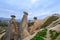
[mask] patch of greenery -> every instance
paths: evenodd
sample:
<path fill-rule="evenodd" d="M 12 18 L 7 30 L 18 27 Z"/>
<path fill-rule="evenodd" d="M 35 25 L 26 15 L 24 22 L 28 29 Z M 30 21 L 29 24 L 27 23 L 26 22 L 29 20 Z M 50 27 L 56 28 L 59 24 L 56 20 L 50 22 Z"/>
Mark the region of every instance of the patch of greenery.
<path fill-rule="evenodd" d="M 37 33 L 39 34 L 36 34 L 42 37 L 46 37 L 47 29 L 45 29 L 40 32 Z"/>
<path fill-rule="evenodd" d="M 7 28 L 8 24 L 8 23 L 4 21 L 0 20 L 0 26 L 5 27 L 6 26 Z"/>
<path fill-rule="evenodd" d="M 40 37 L 42 36 L 36 35 L 35 37 L 30 40 L 44 40 L 44 38 Z"/>
<path fill-rule="evenodd" d="M 49 17 L 45 23 L 41 26 L 40 27 L 40 28 L 44 28 L 50 24 L 54 21 L 58 19 L 60 17 L 54 16 L 50 16 L 52 17 Z"/>
<path fill-rule="evenodd" d="M 56 30 L 51 30 L 49 31 L 50 33 L 51 40 L 55 40 L 60 34 L 60 33 L 55 31 Z"/>
<path fill-rule="evenodd" d="M 41 31 L 36 34 L 36 36 L 33 36 L 35 37 L 30 40 L 44 40 L 45 37 L 46 39 L 47 29 L 45 29 Z"/>

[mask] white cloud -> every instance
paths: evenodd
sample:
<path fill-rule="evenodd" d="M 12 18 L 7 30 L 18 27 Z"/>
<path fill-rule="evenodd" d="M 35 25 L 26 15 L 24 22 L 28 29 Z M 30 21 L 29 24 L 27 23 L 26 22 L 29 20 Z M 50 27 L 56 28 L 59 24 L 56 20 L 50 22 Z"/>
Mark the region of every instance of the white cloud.
<path fill-rule="evenodd" d="M 39 17 L 44 16 L 42 17 L 54 14 L 54 12 L 52 11 L 56 10 L 56 7 L 51 8 L 53 9 L 44 10 L 43 8 L 42 12 L 40 11 L 36 11 L 32 13 L 33 12 L 28 13 L 30 14 L 29 17 L 30 18 L 35 17 L 33 16 Z"/>
<path fill-rule="evenodd" d="M 31 3 L 35 3 L 39 0 L 31 0 Z"/>
<path fill-rule="evenodd" d="M 29 15 L 29 18 L 31 18 L 35 16 L 39 17 L 37 16 L 49 15 L 50 13 L 53 14 L 55 12 L 59 12 L 60 11 L 59 6 L 60 8 L 59 4 L 56 5 L 55 6 L 56 1 L 52 0 L 7 0 L 7 2 L 6 3 L 10 5 L 11 5 L 11 8 L 15 10 L 11 10 L 7 8 L 7 9 L 0 9 L 0 12 L 2 10 L 3 12 L 7 11 L 5 12 L 12 13 L 17 13 L 21 14 L 22 13 L 18 12 L 22 10 L 23 11 L 28 11 Z M 58 5 L 58 7 L 56 6 Z M 15 6 L 16 8 L 14 8 Z M 4 6 L 4 8 L 5 8 L 5 7 Z M 17 12 L 16 10 L 17 9 Z M 18 9 L 19 9 L 20 10 L 18 10 Z M 54 12 L 53 13 L 53 11 L 54 11 Z M 18 15 L 19 14 L 17 14 L 17 15 Z M 9 8 L 10 8 L 10 7 L 9 7 Z"/>
<path fill-rule="evenodd" d="M 18 13 L 16 11 L 7 9 L 1 8 L 0 9 L 2 11 L 3 11 L 11 13 Z"/>

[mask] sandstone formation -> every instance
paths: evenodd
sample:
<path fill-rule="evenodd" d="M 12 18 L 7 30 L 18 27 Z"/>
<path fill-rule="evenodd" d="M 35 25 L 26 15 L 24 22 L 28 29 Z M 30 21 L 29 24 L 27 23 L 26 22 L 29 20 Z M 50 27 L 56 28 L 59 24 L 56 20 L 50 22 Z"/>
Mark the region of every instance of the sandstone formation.
<path fill-rule="evenodd" d="M 6 32 L 4 36 L 3 35 L 3 40 L 13 40 L 11 39 L 16 40 L 17 40 L 17 33 L 18 31 L 17 26 L 15 20 L 15 16 L 14 15 L 10 16 L 12 17 L 10 21 Z"/>
<path fill-rule="evenodd" d="M 25 12 L 24 13 L 22 20 L 20 24 L 19 31 L 19 38 L 17 39 L 22 40 L 27 36 L 30 35 L 28 31 L 27 30 L 28 25 L 27 24 L 27 18 L 28 14 L 29 13 Z"/>
<path fill-rule="evenodd" d="M 39 29 L 40 26 L 44 24 L 43 23 L 49 18 L 47 16 L 45 19 L 38 21 L 37 17 L 34 17 L 34 21 L 33 19 L 34 24 L 27 29 L 29 29 L 29 33 L 32 34 L 35 32 L 33 31 L 37 31 L 35 30 Z"/>
<path fill-rule="evenodd" d="M 28 13 L 26 12 L 24 12 L 24 14 L 20 23 L 20 26 L 18 28 L 15 20 L 15 16 L 14 15 L 10 16 L 12 17 L 10 21 L 9 22 L 9 23 L 6 33 L 3 33 L 6 35 L 3 36 L 3 40 L 31 40 L 31 38 L 32 38 L 39 32 L 43 30 L 44 30 L 44 28 L 40 29 L 38 28 L 49 18 L 38 21 L 36 16 L 35 18 L 34 16 L 34 21 L 33 19 L 34 24 L 32 26 L 28 27 Z M 60 18 L 56 20 L 51 23 L 51 24 L 46 27 L 48 31 L 47 32 L 46 38 L 44 37 L 43 36 L 44 40 L 51 40 L 50 33 L 49 31 L 52 30 L 56 30 L 54 31 L 60 32 Z M 56 39 L 56 40 L 60 40 L 60 34 Z M 56 14 L 55 16 L 57 16 Z M 28 31 L 28 29 L 29 29 L 29 30 Z M 37 29 L 38 29 L 38 30 L 37 31 Z"/>

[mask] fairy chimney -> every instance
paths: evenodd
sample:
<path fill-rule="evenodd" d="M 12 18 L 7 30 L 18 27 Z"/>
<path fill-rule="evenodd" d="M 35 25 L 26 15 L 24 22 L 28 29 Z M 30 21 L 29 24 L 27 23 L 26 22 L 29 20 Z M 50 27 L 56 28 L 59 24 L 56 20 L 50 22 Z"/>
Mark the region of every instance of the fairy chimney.
<path fill-rule="evenodd" d="M 4 36 L 3 35 L 3 40 L 17 40 L 17 30 L 18 32 L 17 27 L 15 20 L 15 16 L 13 15 L 11 15 L 11 21 L 10 19 L 9 24 L 6 32 Z"/>
<path fill-rule="evenodd" d="M 14 34 L 13 39 L 16 40 L 17 40 L 18 30 L 18 29 L 15 19 L 16 16 L 12 15 L 11 16 L 11 22 L 10 20 L 11 25 L 11 29 L 13 36 Z"/>
<path fill-rule="evenodd" d="M 23 28 L 26 29 L 27 29 L 28 25 L 27 23 L 28 19 L 27 21 L 28 13 L 26 12 L 25 11 L 22 19 Z"/>
<path fill-rule="evenodd" d="M 25 12 L 24 13 L 22 20 L 20 24 L 19 31 L 19 36 L 20 36 L 19 40 L 22 40 L 29 35 L 28 31 L 27 30 L 28 25 L 27 24 L 27 20 L 28 14 L 29 13 Z"/>
<path fill-rule="evenodd" d="M 10 23 L 13 28 L 13 32 L 16 32 L 18 27 L 17 26 L 15 19 L 15 16 L 13 15 L 11 15 L 11 18 Z"/>
<path fill-rule="evenodd" d="M 37 17 L 34 17 L 34 23 L 37 22 Z"/>
<path fill-rule="evenodd" d="M 37 17 L 34 17 L 34 27 L 36 25 L 37 21 Z"/>

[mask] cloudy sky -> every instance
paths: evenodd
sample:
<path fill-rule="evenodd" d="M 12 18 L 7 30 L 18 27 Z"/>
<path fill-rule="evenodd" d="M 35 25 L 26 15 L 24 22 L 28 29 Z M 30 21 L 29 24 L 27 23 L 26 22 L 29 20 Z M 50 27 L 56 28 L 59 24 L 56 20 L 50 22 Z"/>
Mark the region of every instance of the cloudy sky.
<path fill-rule="evenodd" d="M 15 15 L 17 19 L 21 19 L 23 15 L 23 11 L 29 12 L 27 13 L 29 14 L 28 17 L 29 19 L 33 19 L 34 16 L 38 17 L 38 19 L 41 19 L 49 15 L 51 15 L 55 13 L 58 13 L 59 15 L 60 11 L 60 0 L 0 0 L 0 17 L 10 18 L 10 15 Z"/>

